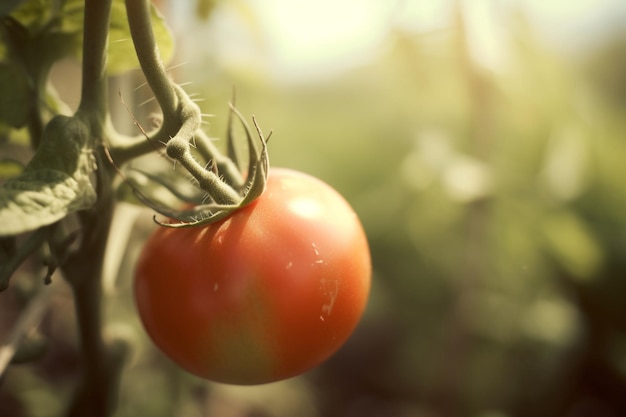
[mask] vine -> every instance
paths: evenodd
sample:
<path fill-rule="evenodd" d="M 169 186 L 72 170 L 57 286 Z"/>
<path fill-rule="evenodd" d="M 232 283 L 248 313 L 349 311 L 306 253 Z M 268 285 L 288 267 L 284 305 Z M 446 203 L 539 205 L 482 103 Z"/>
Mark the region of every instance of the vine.
<path fill-rule="evenodd" d="M 167 76 L 154 31 L 155 9 L 148 0 L 75 0 L 40 2 L 30 0 L 22 3 L 14 2 L 0 7 L 0 71 L 16 75 L 18 81 L 7 94 L 14 102 L 0 98 L 0 128 L 7 127 L 12 136 L 20 127 L 26 127 L 34 154 L 18 174 L 5 180 L 0 187 L 0 290 L 7 289 L 11 277 L 25 260 L 48 248 L 49 255 L 44 283 L 50 284 L 55 271 L 60 270 L 72 289 L 75 303 L 82 366 L 76 390 L 67 410 L 67 416 L 109 416 L 115 411 L 120 377 L 128 349 L 124 341 L 104 339 L 102 329 L 102 270 L 115 202 L 115 177 L 121 166 L 160 147 L 194 177 L 199 190 L 193 209 L 180 210 L 164 207 L 136 186 L 135 191 L 140 199 L 161 214 L 181 220 L 176 226 L 193 226 L 220 219 L 253 200 L 263 192 L 268 169 L 266 139 L 254 119 L 259 141 L 255 141 L 243 117 L 231 106 L 228 140 L 233 141 L 232 125 L 236 119 L 243 123 L 250 155 L 247 166 L 240 166 L 230 142 L 228 155 L 222 155 L 202 130 L 200 110 L 183 89 Z M 131 137 L 116 132 L 110 120 L 107 99 L 109 70 L 122 66 L 109 42 L 113 30 L 123 33 L 126 23 L 141 68 L 163 113 L 163 122 L 156 130 Z M 82 80 L 80 102 L 74 115 L 63 114 L 67 107 L 48 86 L 49 70 L 55 62 L 68 55 L 82 55 Z M 8 361 L 17 349 L 27 326 L 16 326 L 8 354 L 0 355 L 0 375 L 5 371 Z M 50 297 L 39 297 L 37 313 Z M 144 172 L 147 178 L 166 185 L 160 178 Z M 8 167 L 13 161 L 1 160 L 0 168 Z M 197 153 L 192 153 L 191 142 L 196 145 Z"/>

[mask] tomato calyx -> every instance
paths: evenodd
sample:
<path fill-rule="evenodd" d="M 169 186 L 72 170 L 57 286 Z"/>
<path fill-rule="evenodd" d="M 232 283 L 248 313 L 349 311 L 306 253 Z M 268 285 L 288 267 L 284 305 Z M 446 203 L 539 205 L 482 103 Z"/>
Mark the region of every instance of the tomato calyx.
<path fill-rule="evenodd" d="M 173 195 L 184 203 L 184 209 L 176 209 L 163 204 L 134 187 L 135 194 L 145 204 L 160 214 L 168 218 L 168 221 L 162 221 L 154 217 L 154 221 L 160 225 L 175 228 L 199 226 L 219 221 L 252 202 L 264 192 L 269 171 L 269 162 L 267 143 L 271 135 L 264 136 L 255 117 L 252 118 L 258 138 L 255 142 L 250 126 L 231 102 L 230 107 L 227 135 L 227 155 L 222 155 L 216 147 L 211 144 L 211 139 L 199 129 L 192 135 L 177 134 L 168 141 L 165 148 L 167 156 L 183 166 L 188 173 L 193 177 L 195 188 L 191 194 L 182 192 L 179 185 L 167 181 L 162 177 L 139 170 L 135 172 L 165 188 Z M 233 129 L 234 120 L 241 122 L 247 145 L 247 164 L 241 163 L 235 150 Z M 192 152 L 193 147 L 206 161 L 206 165 L 202 164 Z"/>

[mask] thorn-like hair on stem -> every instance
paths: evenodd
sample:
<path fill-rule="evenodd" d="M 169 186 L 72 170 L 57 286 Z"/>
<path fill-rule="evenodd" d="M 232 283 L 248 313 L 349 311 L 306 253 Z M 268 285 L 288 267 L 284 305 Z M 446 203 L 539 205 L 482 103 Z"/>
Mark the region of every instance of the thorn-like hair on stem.
<path fill-rule="evenodd" d="M 175 64 L 172 65 L 166 68 L 166 72 L 167 70 L 168 72 L 186 65 L 189 63 L 185 61 Z"/>
<path fill-rule="evenodd" d="M 140 84 L 136 87 L 132 90 L 134 91 L 137 91 L 146 86 L 148 86 L 148 82 L 146 81 Z"/>
<path fill-rule="evenodd" d="M 145 138 L 147 140 L 151 143 L 154 143 L 150 138 L 146 131 L 145 130 L 141 125 L 132 112 L 129 108 L 122 95 L 121 91 L 118 91 L 118 96 L 119 94 L 120 101 L 130 117 L 134 124 L 134 125 L 138 127 L 141 133 Z M 158 147 L 157 149 L 155 145 L 154 148 L 157 152 L 158 151 Z"/>
<path fill-rule="evenodd" d="M 137 107 L 141 107 L 144 106 L 153 101 L 156 100 L 156 97 L 153 96 L 141 102 L 137 105 Z"/>

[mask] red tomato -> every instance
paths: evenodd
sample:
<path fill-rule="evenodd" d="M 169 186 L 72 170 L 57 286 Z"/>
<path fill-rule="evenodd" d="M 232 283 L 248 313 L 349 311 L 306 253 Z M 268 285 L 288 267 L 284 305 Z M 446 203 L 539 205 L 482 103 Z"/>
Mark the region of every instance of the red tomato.
<path fill-rule="evenodd" d="M 314 177 L 286 169 L 272 169 L 265 192 L 257 200 L 221 221 L 207 226 L 177 229 L 161 227 L 148 239 L 139 260 L 135 278 L 135 299 L 142 322 L 155 344 L 176 363 L 193 374 L 215 381 L 236 384 L 261 384 L 296 376 L 318 365 L 340 348 L 353 331 L 363 313 L 370 289 L 371 263 L 366 236 L 354 211 L 334 189 Z"/>

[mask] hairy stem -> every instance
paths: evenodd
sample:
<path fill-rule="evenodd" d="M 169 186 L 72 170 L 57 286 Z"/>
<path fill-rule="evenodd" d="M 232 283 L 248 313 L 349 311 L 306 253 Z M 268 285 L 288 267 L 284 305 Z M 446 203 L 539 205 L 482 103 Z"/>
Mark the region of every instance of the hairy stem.
<path fill-rule="evenodd" d="M 112 135 L 109 139 L 111 156 L 116 163 L 121 165 L 137 157 L 154 151 L 155 147 L 168 142 L 170 138 L 178 134 L 181 127 L 187 124 L 193 116 L 198 119 L 196 125 L 190 131 L 189 139 L 200 122 L 200 110 L 189 100 L 181 100 L 180 94 L 184 94 L 167 76 L 154 35 L 151 22 L 150 7 L 150 2 L 146 0 L 125 0 L 127 16 L 134 46 L 141 68 L 148 83 L 154 94 L 163 114 L 163 125 L 155 132 L 146 132 L 136 123 L 142 131 L 142 135 L 134 138 L 125 138 L 119 135 Z M 196 114 L 192 114 L 187 111 L 181 114 L 181 108 L 188 108 L 193 107 Z"/>
<path fill-rule="evenodd" d="M 154 35 L 151 22 L 150 7 L 150 2 L 147 0 L 125 0 L 128 20 L 132 38 L 140 65 L 148 83 L 153 91 L 163 113 L 165 121 L 177 118 L 178 99 L 171 82 L 166 73 Z"/>

